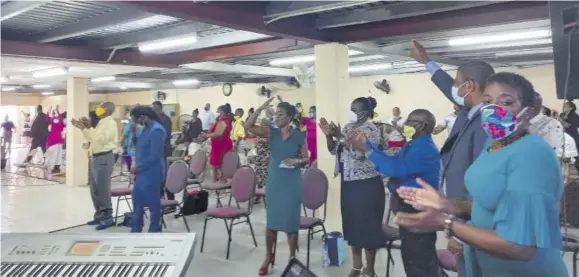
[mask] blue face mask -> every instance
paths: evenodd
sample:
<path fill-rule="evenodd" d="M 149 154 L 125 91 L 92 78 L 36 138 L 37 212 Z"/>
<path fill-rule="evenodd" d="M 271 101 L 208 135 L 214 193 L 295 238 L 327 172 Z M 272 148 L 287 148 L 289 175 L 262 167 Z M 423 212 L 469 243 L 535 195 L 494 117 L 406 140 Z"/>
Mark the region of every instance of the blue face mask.
<path fill-rule="evenodd" d="M 460 97 L 459 92 L 460 87 L 464 86 L 467 82 L 464 82 L 463 84 L 458 87 L 455 87 L 453 86 L 451 91 L 453 100 L 460 106 L 464 106 L 465 104 L 465 97 L 469 95 L 471 93 L 469 92 L 464 95 L 465 96 L 461 96 Z"/>
<path fill-rule="evenodd" d="M 192 114 L 192 118 L 197 118 L 197 114 Z"/>
<path fill-rule="evenodd" d="M 315 117 L 316 115 L 316 113 L 314 112 L 310 112 L 310 117 Z"/>

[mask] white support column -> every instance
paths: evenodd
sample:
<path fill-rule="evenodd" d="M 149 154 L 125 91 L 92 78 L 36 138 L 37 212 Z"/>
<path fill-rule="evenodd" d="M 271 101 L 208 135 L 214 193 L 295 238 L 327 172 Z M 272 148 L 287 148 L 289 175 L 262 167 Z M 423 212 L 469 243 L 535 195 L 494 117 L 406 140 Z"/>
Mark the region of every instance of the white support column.
<path fill-rule="evenodd" d="M 349 101 L 352 99 L 341 99 L 347 95 L 349 87 L 348 58 L 348 46 L 336 43 L 329 43 L 331 44 L 316 45 L 314 49 L 316 58 L 315 65 L 316 87 L 316 106 L 318 117 L 324 117 L 329 120 L 337 123 L 342 121 L 340 117 L 344 117 L 348 114 L 340 108 L 346 105 L 340 102 Z M 335 156 L 330 155 L 326 146 L 326 138 L 322 131 L 318 128 L 317 134 L 318 154 L 318 167 L 325 172 L 330 182 L 328 196 L 326 225 L 328 230 L 333 231 L 340 231 L 342 228 L 341 222 L 340 199 L 340 183 L 339 178 L 333 178 L 335 163 Z"/>
<path fill-rule="evenodd" d="M 66 184 L 69 186 L 80 186 L 88 184 L 88 159 L 87 150 L 83 149 L 82 146 L 84 139 L 82 132 L 71 125 L 70 120 L 73 118 L 77 119 L 83 117 L 88 117 L 89 112 L 88 85 L 88 80 L 85 78 L 69 78 L 67 81 L 67 117 L 66 140 Z"/>

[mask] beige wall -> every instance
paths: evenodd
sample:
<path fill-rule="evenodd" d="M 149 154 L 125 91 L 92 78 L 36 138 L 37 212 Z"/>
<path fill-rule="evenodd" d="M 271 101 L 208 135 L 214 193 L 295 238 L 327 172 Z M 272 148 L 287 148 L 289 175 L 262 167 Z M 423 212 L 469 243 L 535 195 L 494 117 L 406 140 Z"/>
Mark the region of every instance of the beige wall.
<path fill-rule="evenodd" d="M 378 103 L 377 111 L 380 117 L 388 118 L 394 105 L 400 107 L 404 115 L 416 108 L 426 108 L 433 112 L 439 121 L 452 110 L 452 105 L 438 90 L 430 81 L 428 73 L 415 73 L 385 76 L 374 76 L 353 78 L 350 83 L 350 100 L 362 96 L 366 97 L 371 95 L 377 99 Z M 220 104 L 229 103 L 234 109 L 240 107 L 246 110 L 259 105 L 266 98 L 257 96 L 256 91 L 261 85 L 257 84 L 234 84 L 232 96 L 226 97 L 222 94 L 221 86 L 209 87 L 198 89 L 184 89 L 164 90 L 167 94 L 166 104 L 179 104 L 180 113 L 189 113 L 196 108 L 202 109 L 205 103 L 211 103 L 214 111 Z M 556 99 L 554 73 L 552 64 L 524 69 L 510 68 L 500 68 L 499 71 L 509 71 L 521 74 L 528 78 L 542 95 L 547 106 L 559 109 L 563 102 Z M 90 94 L 90 102 L 110 101 L 118 105 L 150 104 L 153 100 L 152 91 L 105 94 Z M 39 103 L 46 107 L 60 105 L 62 110 L 66 110 L 66 97 L 60 95 L 43 97 L 27 95 L 23 96 L 6 93 L 2 93 L 2 105 L 35 105 Z M 315 88 L 292 89 L 283 84 L 274 84 L 272 88 L 287 101 L 294 103 L 302 102 L 306 108 L 315 104 Z M 385 78 L 391 84 L 392 92 L 388 95 L 380 92 L 373 87 L 373 82 Z M 330 119 L 342 122 L 346 120 L 349 101 L 340 101 L 341 108 L 344 112 L 340 119 Z M 445 139 L 444 133 L 435 138 L 439 144 Z M 335 101 L 335 99 L 328 99 L 328 101 Z M 456 73 L 450 72 L 451 76 Z"/>
<path fill-rule="evenodd" d="M 9 93 L 0 93 L 0 105 L 4 105 L 27 106 L 34 106 L 38 105 L 41 100 L 41 96 L 35 95 L 20 95 Z"/>

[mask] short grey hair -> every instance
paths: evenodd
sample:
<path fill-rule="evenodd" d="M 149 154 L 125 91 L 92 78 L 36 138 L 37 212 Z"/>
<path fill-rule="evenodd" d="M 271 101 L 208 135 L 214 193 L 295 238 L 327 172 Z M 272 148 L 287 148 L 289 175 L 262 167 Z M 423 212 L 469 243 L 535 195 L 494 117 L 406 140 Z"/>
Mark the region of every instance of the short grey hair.
<path fill-rule="evenodd" d="M 109 101 L 105 102 L 101 105 L 108 113 L 112 114 L 115 110 L 115 105 L 111 102 L 107 102 Z"/>

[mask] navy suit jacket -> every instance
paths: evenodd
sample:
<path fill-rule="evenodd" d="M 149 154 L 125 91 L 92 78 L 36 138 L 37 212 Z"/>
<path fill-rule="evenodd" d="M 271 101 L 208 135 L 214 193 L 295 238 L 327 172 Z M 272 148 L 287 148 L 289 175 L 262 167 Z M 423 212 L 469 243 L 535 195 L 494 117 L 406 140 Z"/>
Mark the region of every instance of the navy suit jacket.
<path fill-rule="evenodd" d="M 470 108 L 463 105 L 458 114 L 457 118 L 448 138 L 441 149 L 441 159 L 443 167 L 441 177 L 441 182 L 446 181 L 446 196 L 451 199 L 465 200 L 469 200 L 470 198 L 465 185 L 464 178 L 466 171 L 479 155 L 483 149 L 487 136 L 481 125 L 480 111 L 477 111 L 469 121 L 468 115 Z M 452 88 L 454 84 L 454 79 L 443 70 L 439 68 L 432 77 L 433 82 L 444 94 L 450 101 L 456 104 L 452 97 Z"/>

